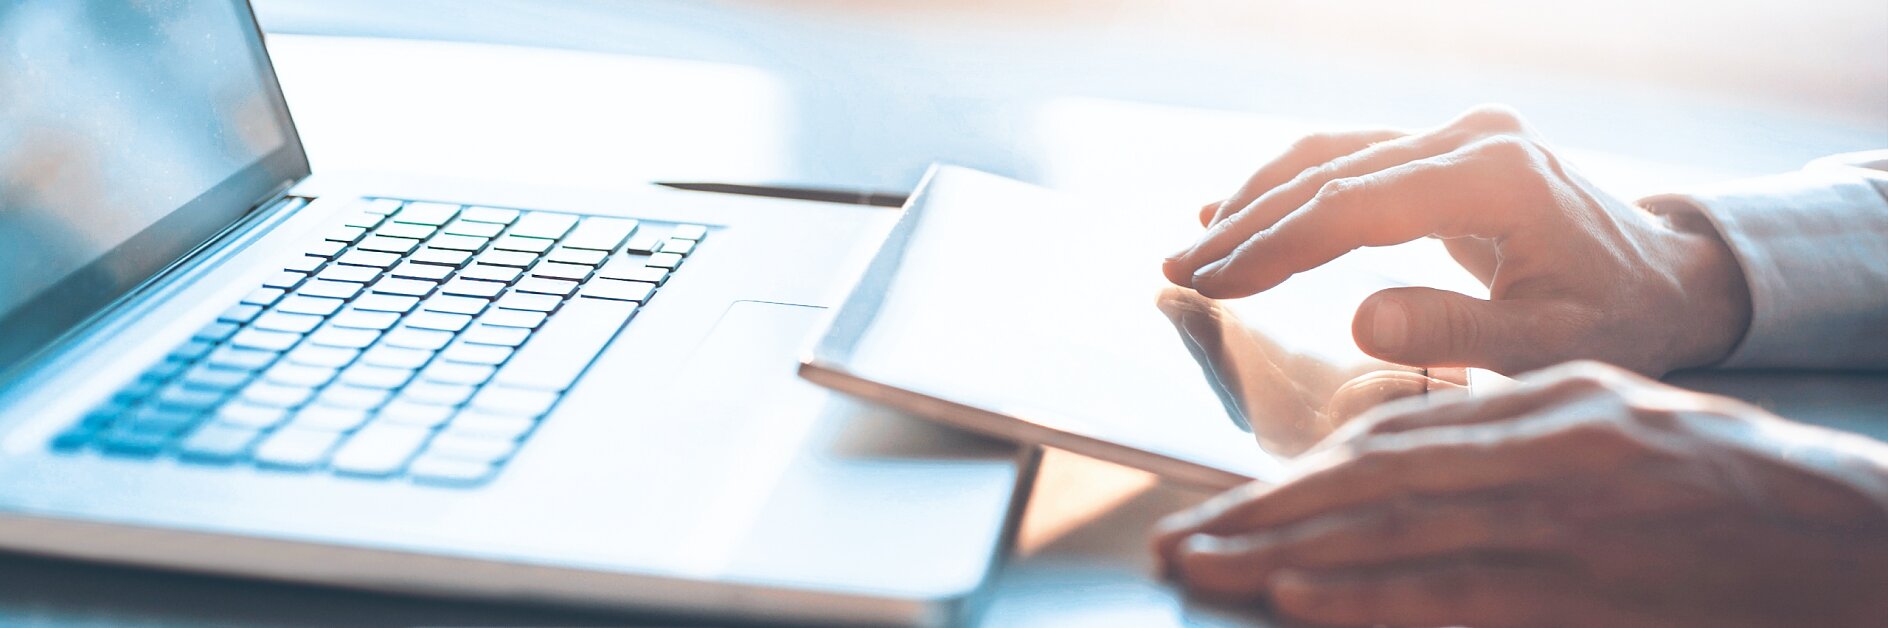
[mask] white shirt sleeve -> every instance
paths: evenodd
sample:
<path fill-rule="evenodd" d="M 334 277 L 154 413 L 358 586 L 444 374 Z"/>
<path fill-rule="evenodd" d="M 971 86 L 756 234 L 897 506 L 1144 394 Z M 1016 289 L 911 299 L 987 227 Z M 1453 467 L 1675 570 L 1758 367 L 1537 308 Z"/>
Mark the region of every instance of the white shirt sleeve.
<path fill-rule="evenodd" d="M 1717 228 L 1739 262 L 1749 286 L 1753 310 L 1749 331 L 1721 367 L 1888 369 L 1888 150 L 1824 158 L 1795 173 L 1738 181 L 1684 193 L 1655 196 L 1641 201 L 1643 205 L 1670 208 L 1681 205 L 1696 208 Z"/>

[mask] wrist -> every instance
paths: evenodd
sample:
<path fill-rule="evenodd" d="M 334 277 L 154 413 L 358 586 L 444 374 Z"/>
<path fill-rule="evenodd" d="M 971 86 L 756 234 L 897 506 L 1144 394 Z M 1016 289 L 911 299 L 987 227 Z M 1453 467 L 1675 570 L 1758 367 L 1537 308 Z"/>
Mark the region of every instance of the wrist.
<path fill-rule="evenodd" d="M 1683 299 L 1680 316 L 1674 317 L 1675 335 L 1672 370 L 1716 364 L 1729 357 L 1743 339 L 1750 325 L 1752 309 L 1749 285 L 1734 253 L 1714 226 L 1694 207 L 1661 208 L 1674 250 L 1671 260 Z"/>

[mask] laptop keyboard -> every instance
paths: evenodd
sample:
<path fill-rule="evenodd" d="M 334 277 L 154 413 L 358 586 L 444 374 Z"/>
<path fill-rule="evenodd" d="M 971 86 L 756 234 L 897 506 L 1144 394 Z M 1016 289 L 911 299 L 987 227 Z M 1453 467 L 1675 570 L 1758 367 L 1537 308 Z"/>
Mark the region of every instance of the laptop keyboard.
<path fill-rule="evenodd" d="M 250 464 L 265 468 L 469 486 L 489 480 L 515 452 L 621 327 L 650 299 L 707 235 L 700 225 L 658 224 L 630 219 L 371 198 L 340 227 L 51 443 L 59 451 L 223 465 Z"/>

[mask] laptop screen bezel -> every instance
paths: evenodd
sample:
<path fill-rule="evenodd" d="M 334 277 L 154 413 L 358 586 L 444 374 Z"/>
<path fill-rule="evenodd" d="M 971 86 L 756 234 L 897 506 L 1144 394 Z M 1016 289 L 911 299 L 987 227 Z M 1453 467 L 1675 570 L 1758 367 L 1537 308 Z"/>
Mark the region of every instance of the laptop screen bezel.
<path fill-rule="evenodd" d="M 260 207 L 311 174 L 300 136 L 284 99 L 254 11 L 247 0 L 230 0 L 250 25 L 245 41 L 258 66 L 260 86 L 284 135 L 282 145 L 172 211 L 148 227 L 22 303 L 0 318 L 0 381 L 10 381 L 39 356 L 119 302 L 136 293 Z"/>

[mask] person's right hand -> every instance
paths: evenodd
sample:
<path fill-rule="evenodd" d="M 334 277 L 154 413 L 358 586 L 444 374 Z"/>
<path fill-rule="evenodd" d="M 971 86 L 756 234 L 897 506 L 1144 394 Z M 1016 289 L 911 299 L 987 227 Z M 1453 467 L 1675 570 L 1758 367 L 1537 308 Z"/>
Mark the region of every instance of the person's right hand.
<path fill-rule="evenodd" d="M 1359 247 L 1392 245 L 1427 236 L 1441 237 L 1453 257 L 1490 287 L 1490 301 L 1427 288 L 1393 288 L 1374 295 L 1361 305 L 1352 324 L 1360 348 L 1379 358 L 1408 365 L 1481 367 L 1512 374 L 1579 358 L 1597 359 L 1651 375 L 1723 360 L 1742 337 L 1751 315 L 1748 288 L 1731 252 L 1704 218 L 1688 210 L 1660 216 L 1612 197 L 1576 175 L 1512 110 L 1484 106 L 1434 130 L 1412 134 L 1383 131 L 1326 134 L 1309 137 L 1260 170 L 1231 199 L 1205 207 L 1200 217 L 1208 229 L 1195 244 L 1169 258 L 1164 269 L 1169 279 L 1215 299 L 1255 294 Z"/>

